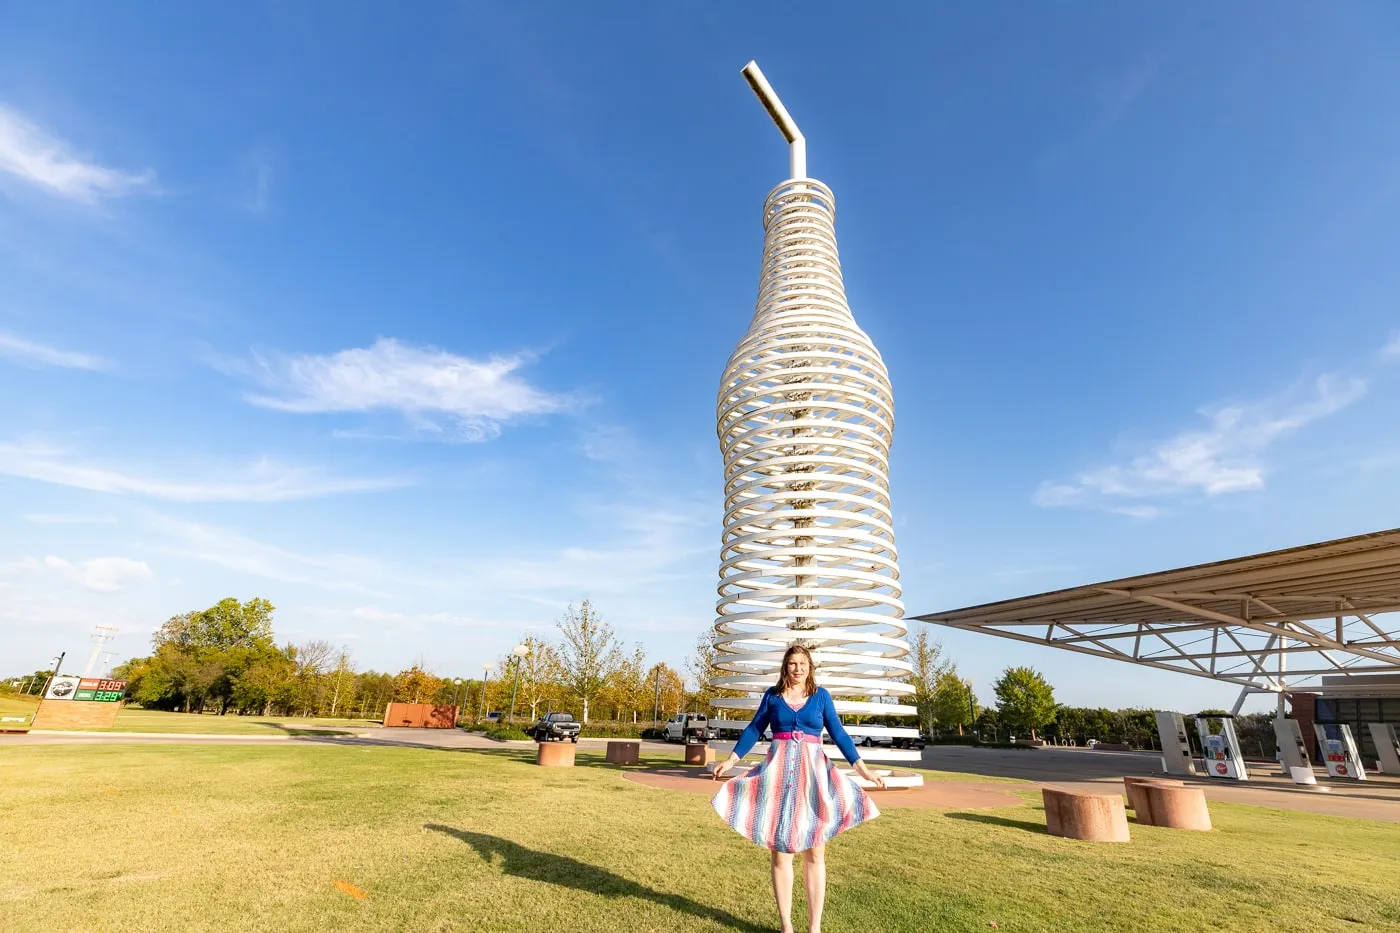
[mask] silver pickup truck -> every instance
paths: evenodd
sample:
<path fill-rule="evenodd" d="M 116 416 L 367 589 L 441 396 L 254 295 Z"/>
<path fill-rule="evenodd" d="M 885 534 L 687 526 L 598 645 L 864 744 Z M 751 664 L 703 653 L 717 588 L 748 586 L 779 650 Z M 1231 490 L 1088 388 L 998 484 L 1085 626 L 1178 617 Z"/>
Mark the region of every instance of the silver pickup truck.
<path fill-rule="evenodd" d="M 698 713 L 680 713 L 666 723 L 662 730 L 664 740 L 670 742 L 704 743 L 717 737 L 717 731 L 709 725 L 705 715 Z"/>

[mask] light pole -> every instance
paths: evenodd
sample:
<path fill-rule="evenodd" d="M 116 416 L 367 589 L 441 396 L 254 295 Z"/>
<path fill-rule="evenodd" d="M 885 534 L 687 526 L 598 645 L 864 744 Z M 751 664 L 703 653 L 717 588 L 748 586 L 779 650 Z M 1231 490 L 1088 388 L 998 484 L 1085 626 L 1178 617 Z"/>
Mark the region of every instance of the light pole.
<path fill-rule="evenodd" d="M 654 671 L 656 680 L 654 704 L 653 729 L 659 725 L 659 700 L 660 696 L 662 679 L 664 672 L 659 665 Z"/>
<path fill-rule="evenodd" d="M 454 684 L 454 700 L 456 700 L 456 712 L 454 726 L 460 726 L 462 719 L 462 707 L 463 703 L 462 694 L 462 687 L 465 682 L 463 678 L 453 678 L 451 682 Z"/>
<path fill-rule="evenodd" d="M 515 670 L 515 675 L 512 688 L 510 710 L 508 724 L 513 726 L 516 698 L 520 673 L 520 664 L 529 653 L 529 647 L 522 643 L 512 648 Z"/>
<path fill-rule="evenodd" d="M 479 701 L 478 723 L 480 723 L 484 717 L 484 704 L 487 682 L 492 665 L 488 664 L 483 664 L 483 676 Z"/>
<path fill-rule="evenodd" d="M 61 666 L 66 655 L 66 651 L 61 653 L 54 660 L 54 667 L 53 671 L 46 680 L 44 685 L 40 693 L 41 697 L 46 695 L 49 684 L 52 683 L 53 679 L 58 676 Z"/>

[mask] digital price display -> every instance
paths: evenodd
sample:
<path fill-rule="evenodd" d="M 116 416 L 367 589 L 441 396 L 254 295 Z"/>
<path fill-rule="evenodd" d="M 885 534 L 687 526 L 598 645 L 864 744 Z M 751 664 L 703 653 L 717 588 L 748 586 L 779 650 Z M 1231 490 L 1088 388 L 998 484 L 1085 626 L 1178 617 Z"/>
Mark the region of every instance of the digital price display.
<path fill-rule="evenodd" d="M 118 702 L 123 699 L 127 685 L 126 681 L 92 678 L 81 678 L 73 695 L 73 700 L 104 702 Z"/>

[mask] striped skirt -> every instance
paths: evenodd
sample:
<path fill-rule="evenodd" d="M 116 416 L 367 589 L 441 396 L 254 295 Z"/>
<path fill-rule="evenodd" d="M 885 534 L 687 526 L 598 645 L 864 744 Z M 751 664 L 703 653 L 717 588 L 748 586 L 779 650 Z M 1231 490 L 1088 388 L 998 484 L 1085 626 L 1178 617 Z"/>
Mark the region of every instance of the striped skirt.
<path fill-rule="evenodd" d="M 840 773 L 818 743 L 791 739 L 772 740 L 766 759 L 742 776 L 729 780 L 712 799 L 712 807 L 733 829 L 760 846 L 783 853 L 801 852 L 822 844 L 841 832 L 879 816 L 878 808 L 860 786 Z"/>

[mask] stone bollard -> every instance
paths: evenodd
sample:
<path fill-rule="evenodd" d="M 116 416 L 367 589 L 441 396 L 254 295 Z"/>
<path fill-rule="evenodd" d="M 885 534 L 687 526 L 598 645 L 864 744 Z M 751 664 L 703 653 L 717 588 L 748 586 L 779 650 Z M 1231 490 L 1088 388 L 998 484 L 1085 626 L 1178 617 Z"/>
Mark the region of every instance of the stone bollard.
<path fill-rule="evenodd" d="M 1130 838 L 1122 796 L 1118 794 L 1097 794 L 1047 788 L 1042 791 L 1046 815 L 1047 832 L 1051 835 L 1088 841 L 1113 842 L 1129 842 Z"/>
<path fill-rule="evenodd" d="M 634 765 L 639 763 L 640 741 L 608 741 L 605 759 L 608 763 L 623 765 Z"/>
<path fill-rule="evenodd" d="M 537 764 L 546 767 L 574 767 L 576 746 L 573 742 L 542 742 L 538 744 L 537 757 Z"/>
<path fill-rule="evenodd" d="M 715 761 L 715 752 L 708 745 L 698 744 L 688 744 L 685 748 L 685 764 L 703 766 L 711 764 Z"/>
<path fill-rule="evenodd" d="M 1135 811 L 1138 823 L 1145 825 L 1155 825 L 1150 802 L 1144 789 L 1145 785 L 1153 784 L 1166 786 L 1185 787 L 1184 782 L 1168 778 L 1124 776 L 1123 780 L 1128 801 L 1127 806 Z"/>

